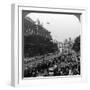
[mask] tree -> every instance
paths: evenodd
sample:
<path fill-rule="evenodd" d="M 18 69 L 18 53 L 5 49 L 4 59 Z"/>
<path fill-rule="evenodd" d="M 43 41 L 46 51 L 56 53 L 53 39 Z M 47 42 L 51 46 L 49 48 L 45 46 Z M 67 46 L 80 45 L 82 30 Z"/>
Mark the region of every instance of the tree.
<path fill-rule="evenodd" d="M 72 49 L 76 52 L 80 52 L 80 35 L 77 37 L 76 38 L 74 41 L 74 43 Z"/>

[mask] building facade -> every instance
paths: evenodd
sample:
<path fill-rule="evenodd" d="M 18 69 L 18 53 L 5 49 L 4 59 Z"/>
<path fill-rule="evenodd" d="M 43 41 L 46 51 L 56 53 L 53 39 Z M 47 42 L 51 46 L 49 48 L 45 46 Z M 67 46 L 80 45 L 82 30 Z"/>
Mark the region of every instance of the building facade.
<path fill-rule="evenodd" d="M 24 34 L 25 36 L 30 35 L 39 35 L 46 38 L 51 39 L 51 37 L 50 32 L 46 29 L 44 28 L 42 24 L 41 25 L 39 20 L 38 19 L 37 23 L 32 20 L 31 18 L 27 17 L 25 17 L 24 20 Z"/>

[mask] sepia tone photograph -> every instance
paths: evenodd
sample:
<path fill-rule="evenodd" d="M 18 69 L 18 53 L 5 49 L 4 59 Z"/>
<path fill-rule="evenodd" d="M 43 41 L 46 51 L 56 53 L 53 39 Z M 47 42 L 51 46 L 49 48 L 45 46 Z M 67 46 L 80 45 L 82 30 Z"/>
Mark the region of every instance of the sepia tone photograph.
<path fill-rule="evenodd" d="M 74 13 L 66 13 L 54 12 L 38 11 L 22 10 L 22 40 L 23 38 L 22 45 L 23 55 L 22 64 L 23 74 L 23 78 L 39 77 L 64 76 L 72 76 L 81 75 L 81 62 L 80 58 L 81 54 L 80 48 L 81 44 L 80 41 L 81 43 L 80 37 L 81 39 L 81 25 L 80 14 Z"/>

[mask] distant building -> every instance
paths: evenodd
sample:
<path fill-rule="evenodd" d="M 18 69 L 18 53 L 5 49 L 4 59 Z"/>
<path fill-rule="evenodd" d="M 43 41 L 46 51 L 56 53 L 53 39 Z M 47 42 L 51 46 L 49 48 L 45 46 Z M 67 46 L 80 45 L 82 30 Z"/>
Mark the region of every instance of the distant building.
<path fill-rule="evenodd" d="M 67 55 L 67 53 L 72 51 L 73 42 L 70 37 L 68 41 L 67 39 L 63 42 L 65 43 L 59 42 L 58 41 L 58 46 L 60 53 L 66 53 Z"/>

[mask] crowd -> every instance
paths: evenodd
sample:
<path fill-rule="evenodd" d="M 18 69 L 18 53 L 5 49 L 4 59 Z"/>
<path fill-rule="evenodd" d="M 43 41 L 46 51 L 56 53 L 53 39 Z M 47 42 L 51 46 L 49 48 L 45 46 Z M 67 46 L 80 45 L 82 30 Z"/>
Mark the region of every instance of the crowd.
<path fill-rule="evenodd" d="M 27 64 L 26 65 L 28 66 L 25 66 L 24 75 L 24 77 L 31 77 L 46 76 L 58 76 L 73 75 L 80 75 L 80 55 L 75 53 L 69 53 L 71 52 L 67 53 L 68 54 L 64 53 L 66 54 L 63 53 L 59 55 L 56 57 L 52 58 L 48 60 L 45 60 L 44 56 L 43 58 L 42 56 L 43 61 L 42 59 L 39 63 L 36 64 L 35 62 L 35 64 L 31 66 Z"/>

